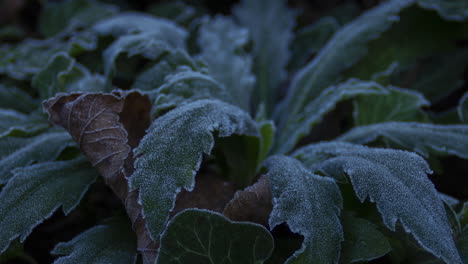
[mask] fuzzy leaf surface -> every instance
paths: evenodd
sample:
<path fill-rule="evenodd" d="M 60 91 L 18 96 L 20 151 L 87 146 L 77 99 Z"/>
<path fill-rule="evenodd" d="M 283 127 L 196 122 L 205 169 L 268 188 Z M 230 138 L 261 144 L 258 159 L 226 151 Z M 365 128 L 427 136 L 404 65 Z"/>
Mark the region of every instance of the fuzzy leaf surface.
<path fill-rule="evenodd" d="M 5 187 L 0 194 L 0 223 L 2 227 L 0 230 L 0 252 L 3 252 L 11 241 L 19 236 L 22 242 L 31 233 L 32 229 L 49 217 L 61 206 L 65 215 L 75 208 L 87 190 L 90 184 L 93 183 L 99 174 L 83 157 L 75 160 L 46 162 L 21 168 L 17 168 L 13 172 L 14 175 Z"/>
<path fill-rule="evenodd" d="M 359 144 L 367 144 L 381 138 L 393 146 L 414 151 L 426 157 L 430 154 L 444 154 L 455 155 L 462 158 L 468 158 L 468 125 L 440 125 L 426 124 L 411 122 L 389 122 L 359 127 L 353 129 L 338 138 L 339 141 L 344 141 Z"/>
<path fill-rule="evenodd" d="M 376 94 L 383 94 L 387 92 L 382 86 L 374 82 L 366 82 L 352 79 L 337 86 L 332 86 L 325 90 L 316 98 L 308 104 L 303 112 L 291 118 L 283 129 L 279 130 L 277 142 L 275 150 L 280 153 L 285 153 L 293 149 L 296 143 L 304 136 L 308 135 L 313 125 L 317 124 L 325 114 L 333 110 L 338 102 L 357 96 L 366 96 Z"/>
<path fill-rule="evenodd" d="M 83 263 L 98 264 L 102 263 L 131 264 L 136 263 L 137 257 L 137 251 L 136 238 L 131 226 L 130 221 L 125 217 L 117 217 L 108 220 L 102 224 L 94 227 L 80 234 L 70 241 L 60 243 L 55 247 L 51 253 L 55 255 L 64 255 L 56 260 L 53 264 L 76 264 Z"/>
<path fill-rule="evenodd" d="M 162 236 L 160 252 L 157 261 L 159 263 L 175 264 L 216 263 L 235 264 L 239 263 L 254 264 L 261 264 L 270 256 L 273 249 L 273 239 L 269 232 L 262 226 L 253 223 L 243 222 L 233 222 L 221 215 L 207 210 L 193 209 L 188 209 L 178 214 L 170 221 L 168 226 Z"/>
<path fill-rule="evenodd" d="M 294 18 L 294 12 L 287 7 L 287 1 L 281 0 L 264 0 L 254 1 L 244 0 L 234 9 L 234 13 L 240 24 L 248 29 L 254 46 L 252 54 L 254 58 L 254 65 L 253 70 L 256 76 L 256 84 L 253 96 L 254 103 L 255 105 L 261 102 L 265 103 L 266 113 L 271 113 L 273 104 L 276 97 L 280 82 L 286 78 L 286 69 L 290 56 L 289 45 L 293 37 L 292 31 L 295 23 Z"/>
<path fill-rule="evenodd" d="M 13 86 L 0 84 L 0 108 L 11 109 L 25 113 L 28 113 L 32 111 L 37 108 L 37 104 L 33 98 L 29 94 L 18 88 Z"/>
<path fill-rule="evenodd" d="M 358 96 L 354 101 L 354 114 L 355 125 L 359 126 L 391 121 L 416 122 L 427 122 L 428 118 L 421 109 L 421 108 L 430 104 L 421 93 L 393 87 L 388 87 L 388 94 L 377 94 L 366 96 Z"/>
<path fill-rule="evenodd" d="M 208 67 L 208 73 L 216 80 L 225 86 L 227 91 L 231 94 L 235 104 L 247 111 L 250 106 L 250 96 L 255 80 L 255 76 L 251 73 L 252 63 L 251 57 L 242 53 L 242 48 L 248 43 L 248 33 L 247 29 L 237 26 L 233 20 L 227 17 L 217 16 L 211 19 L 205 18 L 199 30 L 199 34 L 198 43 L 201 49 L 200 57 L 205 61 Z"/>
<path fill-rule="evenodd" d="M 144 216 L 147 222 L 147 227 L 153 239 L 157 239 L 164 229 L 170 211 L 174 206 L 176 194 L 183 188 L 189 191 L 194 188 L 194 177 L 200 166 L 203 154 L 210 154 L 214 144 L 214 132 L 220 137 L 227 137 L 234 134 L 259 137 L 258 129 L 255 123 L 247 113 L 238 108 L 223 102 L 214 100 L 200 100 L 177 108 L 155 120 L 148 130 L 146 135 L 134 151 L 134 155 L 138 157 L 135 162 L 135 171 L 131 177 L 129 182 L 131 190 L 139 189 L 139 200 L 142 205 Z"/>
<path fill-rule="evenodd" d="M 398 20 L 398 13 L 414 1 L 406 1 L 397 0 L 383 3 L 375 8 L 366 12 L 358 18 L 340 29 L 331 39 L 312 61 L 299 71 L 292 81 L 289 93 L 282 105 L 277 111 L 276 117 L 280 119 L 280 129 L 292 117 L 301 113 L 308 102 L 319 96 L 323 89 L 333 84 L 341 72 L 355 63 L 367 53 L 367 42 L 378 37 L 383 32 L 387 30 L 394 22 Z"/>
<path fill-rule="evenodd" d="M 0 108 L 0 139 L 5 137 L 12 136 L 22 136 L 38 134 L 40 132 L 47 129 L 49 126 L 45 119 L 35 114 L 27 115 L 21 113 L 13 110 L 3 109 Z"/>
<path fill-rule="evenodd" d="M 277 155 L 269 158 L 264 164 L 268 171 L 268 176 L 271 184 L 273 200 L 273 209 L 269 221 L 270 229 L 284 222 L 288 224 L 290 230 L 303 236 L 304 240 L 300 249 L 293 254 L 285 263 L 291 264 L 300 263 L 338 263 L 340 249 L 343 238 L 343 232 L 339 216 L 342 206 L 342 198 L 338 186 L 333 179 L 316 175 L 312 173 L 296 159 Z"/>
<path fill-rule="evenodd" d="M 0 139 L 0 146 L 3 145 L 2 141 L 8 141 L 12 140 L 18 143 L 17 149 L 13 148 L 2 156 L 0 160 L 0 183 L 6 183 L 13 175 L 12 170 L 18 167 L 27 166 L 34 162 L 43 162 L 55 160 L 62 151 L 67 147 L 72 145 L 71 137 L 65 132 L 49 132 L 51 133 L 46 133 L 30 138 L 17 140 L 11 137 Z"/>
<path fill-rule="evenodd" d="M 44 36 L 49 37 L 53 36 L 63 31 L 72 31 L 80 27 L 87 27 L 102 19 L 113 15 L 117 13 L 118 9 L 116 6 L 102 3 L 92 0 L 67 0 L 69 1 L 57 2 L 46 2 L 45 6 L 39 18 L 39 27 L 40 31 Z"/>
<path fill-rule="evenodd" d="M 353 216 L 349 214 L 344 214 L 342 221 L 344 232 L 344 240 L 342 253 L 340 259 L 340 263 L 351 263 L 365 261 L 369 261 L 380 257 L 386 254 L 392 250 L 389 242 L 383 234 L 378 229 L 374 224 L 364 219 Z"/>
<path fill-rule="evenodd" d="M 341 142 L 330 142 L 309 145 L 296 151 L 294 155 L 313 171 L 319 170 L 326 174 L 339 180 L 345 175 L 349 178 L 358 198 L 363 202 L 368 198 L 371 202 L 375 203 L 384 223 L 390 230 L 395 231 L 397 220 L 401 223 L 407 233 L 411 233 L 418 243 L 425 249 L 437 257 L 441 258 L 447 263 L 462 263 L 455 246 L 445 210 L 441 198 L 426 174 L 433 173 L 424 159 L 414 153 L 405 151 L 389 149 L 369 148 L 364 146 Z"/>

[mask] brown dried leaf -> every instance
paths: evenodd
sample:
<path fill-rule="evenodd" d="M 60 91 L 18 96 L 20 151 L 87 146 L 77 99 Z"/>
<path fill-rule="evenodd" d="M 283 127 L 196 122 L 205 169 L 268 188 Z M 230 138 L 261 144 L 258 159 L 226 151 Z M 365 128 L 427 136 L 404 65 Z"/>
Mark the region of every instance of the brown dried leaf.
<path fill-rule="evenodd" d="M 233 199 L 228 203 L 224 209 L 223 214 L 232 220 L 237 221 L 248 221 L 258 223 L 268 227 L 268 219 L 272 209 L 272 197 L 270 183 L 267 176 L 263 174 L 256 183 L 241 191 L 236 192 Z"/>
<path fill-rule="evenodd" d="M 131 175 L 134 169 L 133 164 L 134 158 L 131 150 L 138 145 L 150 123 L 150 115 L 151 103 L 148 97 L 137 92 L 116 92 L 112 94 L 96 94 L 82 93 L 59 95 L 45 102 L 44 107 L 49 114 L 50 120 L 68 130 L 72 137 L 79 145 L 81 150 L 104 177 L 106 183 L 123 202 L 138 238 L 138 249 L 143 255 L 144 263 L 151 263 L 155 261 L 157 247 L 156 243 L 150 239 L 145 227 L 145 221 L 142 217 L 141 206 L 137 203 L 138 191 L 128 192 L 127 176 Z"/>

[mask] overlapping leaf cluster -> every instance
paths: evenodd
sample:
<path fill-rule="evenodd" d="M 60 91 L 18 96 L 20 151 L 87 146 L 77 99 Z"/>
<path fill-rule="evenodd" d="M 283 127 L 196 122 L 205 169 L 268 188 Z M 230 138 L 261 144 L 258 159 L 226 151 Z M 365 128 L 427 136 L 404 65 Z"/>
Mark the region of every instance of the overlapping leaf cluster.
<path fill-rule="evenodd" d="M 61 3 L 45 3 L 39 21 L 40 38 L 0 45 L 0 233 L 0 258 L 7 256 L 40 224 L 61 207 L 65 216 L 75 209 L 99 174 L 120 200 L 126 215 L 117 215 L 83 232 L 70 241 L 59 243 L 51 253 L 58 256 L 54 263 L 340 263 L 370 262 L 381 257 L 392 263 L 466 263 L 468 259 L 468 206 L 437 191 L 429 178 L 432 165 L 440 171 L 440 159 L 447 156 L 468 159 L 468 93 L 464 94 L 457 105 L 441 118 L 426 109 L 449 95 L 461 94 L 467 57 L 468 25 L 468 5 L 462 0 L 389 0 L 354 17 L 358 9 L 345 6 L 305 28 L 295 29 L 297 12 L 288 8 L 285 0 L 245 0 L 235 6 L 231 16 L 212 15 L 181 2 L 158 5 L 149 11 L 157 16 L 91 0 L 68 0 Z M 342 101 L 353 110 L 341 116 L 348 125 L 345 133 L 327 142 L 310 143 L 316 128 Z"/>

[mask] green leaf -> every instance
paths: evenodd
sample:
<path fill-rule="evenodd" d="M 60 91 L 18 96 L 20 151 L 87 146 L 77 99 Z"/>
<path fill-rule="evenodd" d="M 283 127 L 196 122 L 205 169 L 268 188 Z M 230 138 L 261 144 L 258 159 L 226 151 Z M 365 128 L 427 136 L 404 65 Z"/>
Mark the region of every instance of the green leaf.
<path fill-rule="evenodd" d="M 0 109 L 0 139 L 11 136 L 22 136 L 33 135 L 37 134 L 42 131 L 46 130 L 49 126 L 47 120 L 41 116 L 39 116 L 35 113 L 28 115 L 12 110 L 4 109 Z"/>
<path fill-rule="evenodd" d="M 373 148 L 342 142 L 329 142 L 309 145 L 300 149 L 293 154 L 313 171 L 320 170 L 327 176 L 336 177 L 340 180 L 345 175 L 349 178 L 359 200 L 363 203 L 367 198 L 375 203 L 384 223 L 390 230 L 395 231 L 397 221 L 401 223 L 405 231 L 412 234 L 415 239 L 423 248 L 437 257 L 441 258 L 447 263 L 462 263 L 455 246 L 445 210 L 439 195 L 427 175 L 432 172 L 424 159 L 414 153 L 398 150 Z"/>
<path fill-rule="evenodd" d="M 316 22 L 308 26 L 301 28 L 295 35 L 294 39 L 291 44 L 291 53 L 292 51 L 291 59 L 289 62 L 289 69 L 296 69 L 303 66 L 312 54 L 319 52 L 338 29 L 339 25 L 338 21 L 333 17 L 328 16 L 320 19 Z"/>
<path fill-rule="evenodd" d="M 68 93 L 81 91 L 88 92 L 95 92 L 102 91 L 104 84 L 104 78 L 98 75 L 93 75 L 82 65 L 76 62 L 76 60 L 64 52 L 60 52 L 53 56 L 46 67 L 41 70 L 37 75 L 35 75 L 32 81 L 32 86 L 38 90 L 42 99 L 47 99 L 54 96 L 56 94 L 61 92 Z"/>
<path fill-rule="evenodd" d="M 55 160 L 66 147 L 73 145 L 71 138 L 67 132 L 51 132 L 49 133 L 42 134 L 32 138 L 20 139 L 9 137 L 0 139 L 0 146 L 9 144 L 8 141 L 12 141 L 8 151 L 0 150 L 0 183 L 6 183 L 13 175 L 12 170 L 18 167 L 27 166 L 34 162 L 43 162 Z"/>
<path fill-rule="evenodd" d="M 289 45 L 293 37 L 294 20 L 295 16 L 293 11 L 288 9 L 286 0 L 260 0 L 254 1 L 244 0 L 234 9 L 234 13 L 240 24 L 248 29 L 253 43 L 253 49 L 254 65 L 253 70 L 256 76 L 256 84 L 254 89 L 252 105 L 256 106 L 261 102 L 265 104 L 265 109 L 268 116 L 273 110 L 273 105 L 280 84 L 286 77 L 286 69 L 290 56 Z"/>
<path fill-rule="evenodd" d="M 10 180 L 0 194 L 0 225 L 3 227 L 0 230 L 0 252 L 3 252 L 11 241 L 19 236 L 22 243 L 35 227 L 49 217 L 61 206 L 66 215 L 75 208 L 87 190 L 90 184 L 94 182 L 96 178 L 99 174 L 83 157 L 75 160 L 46 162 L 26 167 L 15 169 L 13 172 L 14 176 Z"/>
<path fill-rule="evenodd" d="M 246 54 L 242 54 L 242 48 L 248 43 L 248 31 L 244 28 L 237 26 L 231 18 L 217 16 L 211 19 L 206 17 L 200 26 L 199 33 L 198 43 L 201 49 L 200 57 L 206 62 L 208 69 L 208 73 L 216 80 L 222 84 L 231 95 L 236 105 L 247 111 L 250 109 L 250 97 L 255 80 L 255 76 L 251 73 L 252 63 L 252 59 Z"/>
<path fill-rule="evenodd" d="M 468 123 L 468 92 L 466 92 L 460 100 L 459 104 L 457 108 L 458 114 L 461 120 L 466 124 Z"/>
<path fill-rule="evenodd" d="M 302 69 L 298 73 L 293 79 L 291 84 L 290 91 L 282 105 L 277 110 L 276 117 L 280 122 L 279 129 L 290 119 L 300 114 L 308 103 L 315 98 L 326 88 L 333 84 L 337 79 L 342 71 L 354 64 L 367 53 L 367 42 L 378 37 L 383 32 L 387 30 L 392 24 L 398 20 L 398 13 L 413 2 L 408 0 L 395 0 L 380 4 L 379 6 L 366 12 L 358 18 L 340 29 L 317 55 L 313 60 Z"/>
<path fill-rule="evenodd" d="M 39 18 L 39 31 L 46 37 L 51 37 L 63 31 L 67 31 L 69 32 L 75 30 L 80 27 L 86 27 L 91 25 L 100 20 L 115 14 L 118 12 L 118 8 L 112 5 L 106 4 L 91 0 L 65 0 L 67 1 L 57 2 L 47 1 Z"/>
<path fill-rule="evenodd" d="M 201 71 L 201 68 L 196 61 L 191 58 L 185 51 L 180 49 L 176 49 L 162 56 L 160 60 L 157 63 L 141 73 L 137 76 L 132 86 L 132 89 L 136 89 L 144 91 L 151 91 L 156 89 L 163 85 L 166 81 L 166 78 L 172 78 L 170 77 L 166 77 L 177 73 L 178 72 L 188 70 Z"/>
<path fill-rule="evenodd" d="M 419 122 L 428 122 L 429 120 L 425 113 L 421 109 L 421 108 L 430 104 L 424 97 L 422 94 L 412 91 L 394 87 L 388 87 L 388 94 L 375 94 L 367 96 L 358 96 L 354 101 L 354 115 L 355 125 L 359 126 L 392 121 L 403 121 L 408 122 L 412 121 Z"/>
<path fill-rule="evenodd" d="M 102 20 L 97 23 L 92 27 L 94 31 L 101 35 L 112 35 L 116 37 L 125 35 L 134 34 L 154 35 L 159 39 L 165 41 L 172 46 L 179 47 L 184 47 L 186 43 L 184 43 L 188 33 L 182 28 L 178 26 L 172 21 L 162 18 L 157 18 L 147 14 L 135 12 L 123 12 L 110 18 Z"/>
<path fill-rule="evenodd" d="M 177 47 L 170 44 L 168 39 L 163 35 L 158 33 L 146 34 L 148 33 L 140 33 L 142 34 L 124 35 L 120 37 L 114 42 L 104 51 L 103 56 L 105 73 L 108 79 L 112 77 L 115 73 L 116 63 L 118 57 L 125 53 L 129 57 L 139 55 L 150 60 L 157 60 L 163 55 L 167 54 Z"/>
<path fill-rule="evenodd" d="M 222 215 L 211 211 L 196 209 L 188 209 L 176 215 L 170 222 L 161 239 L 161 246 L 156 263 L 178 264 L 207 263 L 217 263 L 236 264 L 240 263 L 261 264 L 271 255 L 273 248 L 273 239 L 269 232 L 262 226 L 257 224 L 246 222 L 233 222 Z"/>
<path fill-rule="evenodd" d="M 180 68 L 178 71 L 165 77 L 165 83 L 155 90 L 150 93 L 154 98 L 154 105 L 152 111 L 152 116 L 157 116 L 178 106 L 198 100 L 207 99 L 219 99 L 226 102 L 233 102 L 230 96 L 222 85 L 211 77 L 203 73 L 185 68 Z"/>
<path fill-rule="evenodd" d="M 201 9 L 190 5 L 182 1 L 176 0 L 178 1 L 164 2 L 160 2 L 149 6 L 147 12 L 158 17 L 163 17 L 171 20 L 177 23 L 177 24 L 187 26 L 203 12 Z"/>
<path fill-rule="evenodd" d="M 94 227 L 80 234 L 68 242 L 64 242 L 60 243 L 50 252 L 55 255 L 66 255 L 54 261 L 54 264 L 74 264 L 83 263 L 98 264 L 102 263 L 131 264 L 136 263 L 137 257 L 137 243 L 135 234 L 132 229 L 130 221 L 127 217 L 117 217 L 106 220 L 103 224 Z"/>
<path fill-rule="evenodd" d="M 352 263 L 364 261 L 369 261 L 383 256 L 392 250 L 389 242 L 385 236 L 379 231 L 376 225 L 364 219 L 355 217 L 350 214 L 343 214 L 342 221 L 344 233 L 344 240 L 342 252 L 340 259 L 340 263 Z"/>
<path fill-rule="evenodd" d="M 442 154 L 455 155 L 462 158 L 468 158 L 468 126 L 464 125 L 438 125 L 409 122 L 389 122 L 364 126 L 355 128 L 341 136 L 336 140 L 350 142 L 358 144 L 366 144 L 375 141 L 381 137 L 388 143 L 395 147 L 411 150 L 416 152 L 426 157 L 430 154 Z"/>
<path fill-rule="evenodd" d="M 190 191 L 194 188 L 194 177 L 200 166 L 203 154 L 209 154 L 213 147 L 215 134 L 219 137 L 227 137 L 233 134 L 260 137 L 256 124 L 247 113 L 236 107 L 216 100 L 202 100 L 181 106 L 158 118 L 149 128 L 146 135 L 141 141 L 139 146 L 134 150 L 134 154 L 138 157 L 135 162 L 135 171 L 130 178 L 129 184 L 131 190 L 139 189 L 139 200 L 142 206 L 143 214 L 147 222 L 147 227 L 153 239 L 157 239 L 164 229 L 170 211 L 174 206 L 176 194 L 183 188 Z"/>
<path fill-rule="evenodd" d="M 278 155 L 269 158 L 264 164 L 267 168 L 272 190 L 273 200 L 273 210 L 270 215 L 269 224 L 271 229 L 280 224 L 286 222 L 292 232 L 301 234 L 304 238 L 302 247 L 289 258 L 286 263 L 290 264 L 295 263 L 337 263 L 341 246 L 340 244 L 343 240 L 343 232 L 339 217 L 342 205 L 342 198 L 338 186 L 333 179 L 319 176 L 312 173 L 298 161 L 292 158 Z"/>
<path fill-rule="evenodd" d="M 42 69 L 47 62 L 58 52 L 66 52 L 72 56 L 76 56 L 84 52 L 96 49 L 97 45 L 97 39 L 95 35 L 89 32 L 82 32 L 78 33 L 70 33 L 70 35 L 57 36 L 57 37 L 44 40 L 27 39 L 16 46 L 0 46 L 0 55 L 2 52 L 2 48 L 5 52 L 5 56 L 0 56 L 0 74 L 6 74 L 15 79 L 24 80 L 28 80 Z"/>
<path fill-rule="evenodd" d="M 0 84 L 0 108 L 17 110 L 18 111 L 28 113 L 32 111 L 37 108 L 37 102 L 28 94 L 22 90 L 16 87 L 10 85 L 6 85 Z"/>
<path fill-rule="evenodd" d="M 291 118 L 283 127 L 278 130 L 278 135 L 276 144 L 274 148 L 276 153 L 286 153 L 294 148 L 295 144 L 304 136 L 308 135 L 311 130 L 312 126 L 318 123 L 324 115 L 334 109 L 335 105 L 340 101 L 348 99 L 355 96 L 364 95 L 383 94 L 387 92 L 382 86 L 374 82 L 365 82 L 353 79 L 350 80 L 337 86 L 332 86 L 325 90 L 316 98 L 308 104 L 303 112 Z"/>
<path fill-rule="evenodd" d="M 465 226 L 464 230 L 462 232 L 459 236 L 458 238 L 457 245 L 458 249 L 464 264 L 468 263 L 468 226 Z"/>
<path fill-rule="evenodd" d="M 468 3 L 463 0 L 454 0 L 450 1 L 438 0 L 417 0 L 418 4 L 424 8 L 436 10 L 443 18 L 447 20 L 462 21 L 468 19 Z"/>

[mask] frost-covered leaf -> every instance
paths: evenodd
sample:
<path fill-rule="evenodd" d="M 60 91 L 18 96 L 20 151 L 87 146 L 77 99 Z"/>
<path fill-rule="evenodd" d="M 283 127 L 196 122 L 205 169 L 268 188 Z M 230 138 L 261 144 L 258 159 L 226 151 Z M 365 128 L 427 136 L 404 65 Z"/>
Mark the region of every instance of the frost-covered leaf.
<path fill-rule="evenodd" d="M 21 112 L 28 113 L 32 111 L 37 108 L 37 104 L 35 100 L 28 94 L 22 90 L 16 87 L 10 85 L 6 85 L 0 84 L 0 108 L 17 110 Z"/>
<path fill-rule="evenodd" d="M 206 263 L 214 263 L 237 264 L 241 263 L 250 264 L 262 264 L 270 256 L 273 249 L 273 239 L 269 232 L 262 226 L 256 224 L 245 222 L 231 222 L 223 216 L 219 214 L 205 210 L 194 209 L 190 209 L 182 212 L 177 215 L 170 221 L 168 226 L 162 236 L 160 249 L 157 263 L 173 264 Z"/>
<path fill-rule="evenodd" d="M 104 51 L 103 55 L 105 73 L 108 78 L 112 77 L 115 72 L 117 58 L 125 53 L 127 57 L 138 55 L 150 60 L 157 60 L 163 55 L 170 52 L 176 48 L 181 46 L 183 44 L 173 45 L 169 42 L 171 40 L 165 36 L 160 34 L 160 32 L 155 32 L 153 33 L 144 33 L 128 35 L 124 35 L 120 37 L 115 41 Z M 185 39 L 181 39 L 179 41 L 181 42 Z"/>
<path fill-rule="evenodd" d="M 418 122 L 427 122 L 428 118 L 421 109 L 421 108 L 430 104 L 424 97 L 422 94 L 409 90 L 389 86 L 387 94 L 375 94 L 367 96 L 358 96 L 354 101 L 354 117 L 355 125 L 359 126 L 391 121 Z"/>
<path fill-rule="evenodd" d="M 28 115 L 13 110 L 3 109 L 0 108 L 0 139 L 5 137 L 14 136 L 18 137 L 19 136 L 35 135 L 42 131 L 46 130 L 50 126 L 45 119 L 35 113 Z"/>
<path fill-rule="evenodd" d="M 340 244 L 343 240 L 343 232 L 339 217 L 342 205 L 342 198 L 338 186 L 333 179 L 319 176 L 312 173 L 298 161 L 292 158 L 284 156 L 273 156 L 264 163 L 267 168 L 272 190 L 273 202 L 273 209 L 269 221 L 270 229 L 284 222 L 286 222 L 292 232 L 298 233 L 304 237 L 302 247 L 291 256 L 286 263 L 292 264 L 293 263 L 338 263 L 339 255 L 341 246 Z"/>
<path fill-rule="evenodd" d="M 137 251 L 136 238 L 128 218 L 123 216 L 109 219 L 102 224 L 91 228 L 75 237 L 71 241 L 58 243 L 51 253 L 55 255 L 65 255 L 55 260 L 53 264 L 76 264 L 80 263 L 99 264 L 103 263 L 130 264 L 136 263 L 137 257 Z"/>
<path fill-rule="evenodd" d="M 318 96 L 321 92 L 335 82 L 341 72 L 355 63 L 365 55 L 367 51 L 367 42 L 378 37 L 383 32 L 387 30 L 394 22 L 398 21 L 398 13 L 413 2 L 408 0 L 396 0 L 394 1 L 384 2 L 377 7 L 366 12 L 358 18 L 340 29 L 317 55 L 313 60 L 302 69 L 298 73 L 293 79 L 291 84 L 290 91 L 282 105 L 276 112 L 277 119 L 280 118 L 280 126 L 303 111 L 307 103 Z"/>
<path fill-rule="evenodd" d="M 93 75 L 82 65 L 76 62 L 76 60 L 63 52 L 59 52 L 52 57 L 46 67 L 45 67 L 36 75 L 34 77 L 32 81 L 32 86 L 38 90 L 42 99 L 47 99 L 54 96 L 56 94 L 62 92 L 67 93 L 83 91 L 81 92 L 96 92 L 102 90 L 104 87 L 104 78 L 98 75 Z"/>
<path fill-rule="evenodd" d="M 117 37 L 119 36 L 133 34 L 155 35 L 161 40 L 163 40 L 173 46 L 178 47 L 184 47 L 184 41 L 188 34 L 184 29 L 178 26 L 173 22 L 163 18 L 158 18 L 147 14 L 134 12 L 124 12 L 110 18 L 102 20 L 97 23 L 93 26 L 93 30 L 102 35 L 112 35 Z"/>
<path fill-rule="evenodd" d="M 0 146 L 8 143 L 8 141 L 13 141 L 12 145 L 10 145 L 10 151 L 3 153 L 0 152 L 0 183 L 6 183 L 13 175 L 12 170 L 19 167 L 27 166 L 34 162 L 43 162 L 55 160 L 65 148 L 72 145 L 71 137 L 65 132 L 49 132 L 30 138 L 24 139 L 20 139 L 9 137 L 0 139 Z"/>
<path fill-rule="evenodd" d="M 399 150 L 370 148 L 364 146 L 341 142 L 328 142 L 309 145 L 300 149 L 293 154 L 313 171 L 320 170 L 326 175 L 340 179 L 345 175 L 349 178 L 359 200 L 363 203 L 367 198 L 375 203 L 384 223 L 390 230 L 395 231 L 397 221 L 401 223 L 405 231 L 411 234 L 424 249 L 448 263 L 461 263 L 452 235 L 444 207 L 439 195 L 427 175 L 432 172 L 424 159 L 414 153 Z"/>
<path fill-rule="evenodd" d="M 468 92 L 466 92 L 460 100 L 457 110 L 460 118 L 464 123 L 468 123 Z"/>
<path fill-rule="evenodd" d="M 417 0 L 418 4 L 424 8 L 436 10 L 443 18 L 449 20 L 462 21 L 468 19 L 468 3 L 464 0 L 453 0 L 449 1 L 439 0 Z"/>
<path fill-rule="evenodd" d="M 164 84 L 157 89 L 151 92 L 153 98 L 155 96 L 152 115 L 157 116 L 160 114 L 172 109 L 177 106 L 189 103 L 197 100 L 208 99 L 218 99 L 227 102 L 232 102 L 232 99 L 230 95 L 226 90 L 224 86 L 210 76 L 200 72 L 185 68 L 183 68 L 170 75 L 166 76 Z"/>
<path fill-rule="evenodd" d="M 248 33 L 247 29 L 237 26 L 232 19 L 221 16 L 217 16 L 211 19 L 206 17 L 200 27 L 198 41 L 201 51 L 200 57 L 206 62 L 209 75 L 222 84 L 231 95 L 236 105 L 247 111 L 250 106 L 250 97 L 255 80 L 255 76 L 251 73 L 252 61 L 250 56 L 242 52 L 242 48 L 248 43 Z"/>
<path fill-rule="evenodd" d="M 0 73 L 9 75 L 10 77 L 21 80 L 26 80 L 32 78 L 33 75 L 39 72 L 50 59 L 55 54 L 59 52 L 65 52 L 73 56 L 80 54 L 86 51 L 94 50 L 97 46 L 97 39 L 95 35 L 89 32 L 80 32 L 48 39 L 44 40 L 28 39 L 15 46 L 0 46 L 0 55 L 3 48 L 5 51 L 5 55 L 0 57 Z"/>
<path fill-rule="evenodd" d="M 205 12 L 201 7 L 193 6 L 188 3 L 182 1 L 176 0 L 177 1 L 164 2 L 160 2 L 149 6 L 147 12 L 158 17 L 163 17 L 171 20 L 175 22 L 180 25 L 189 26 L 190 23 L 199 16 L 200 16 Z"/>
<path fill-rule="evenodd" d="M 0 194 L 0 227 L 0 252 L 3 252 L 11 241 L 19 236 L 22 242 L 31 233 L 32 229 L 49 217 L 55 211 L 61 206 L 65 215 L 75 208 L 87 190 L 90 184 L 93 183 L 98 175 L 97 171 L 83 158 L 79 158 L 75 160 L 45 162 L 13 170 L 14 175 L 5 187 Z"/>
<path fill-rule="evenodd" d="M 286 69 L 290 56 L 289 45 L 293 37 L 292 31 L 295 23 L 294 18 L 294 12 L 287 7 L 287 1 L 283 0 L 258 0 L 256 1 L 244 0 L 234 10 L 234 14 L 242 26 L 246 27 L 249 31 L 250 36 L 253 42 L 253 51 L 254 63 L 253 70 L 256 76 L 256 82 L 253 95 L 253 104 L 257 105 L 261 102 L 265 104 L 266 111 L 269 115 L 273 110 L 273 105 L 280 84 L 286 77 Z"/>
<path fill-rule="evenodd" d="M 223 214 L 230 219 L 236 221 L 244 221 L 253 222 L 268 226 L 268 219 L 272 210 L 272 199 L 270 182 L 267 176 L 263 174 L 256 183 L 241 191 L 237 191 L 231 201 L 226 206 L 224 209 Z"/>
<path fill-rule="evenodd" d="M 72 31 L 80 27 L 86 27 L 91 25 L 100 20 L 110 16 L 116 14 L 119 9 L 115 6 L 101 3 L 94 0 L 68 0 L 60 2 L 47 1 L 39 18 L 39 31 L 46 37 L 50 37 L 64 31 Z"/>
<path fill-rule="evenodd" d="M 426 157 L 430 154 L 444 154 L 455 155 L 462 158 L 468 158 L 468 125 L 438 125 L 409 122 L 389 122 L 359 127 L 353 129 L 338 138 L 337 140 L 361 144 L 367 144 L 381 138 L 393 146 L 414 151 Z"/>
<path fill-rule="evenodd" d="M 320 19 L 316 22 L 308 26 L 301 28 L 295 35 L 294 39 L 291 44 L 291 59 L 289 63 L 289 68 L 296 69 L 304 65 L 312 54 L 319 52 L 323 48 L 327 42 L 339 28 L 339 24 L 337 20 L 333 17 L 328 16 Z"/>
<path fill-rule="evenodd" d="M 158 88 L 165 83 L 166 77 L 174 74 L 183 69 L 186 70 L 200 71 L 201 69 L 197 62 L 190 57 L 184 50 L 178 49 L 170 52 L 162 57 L 157 63 L 141 73 L 137 76 L 132 86 L 132 89 L 136 89 L 144 91 L 150 91 L 154 90 Z"/>
<path fill-rule="evenodd" d="M 340 263 L 350 263 L 368 261 L 378 258 L 386 254 L 392 250 L 389 242 L 385 236 L 379 231 L 376 225 L 364 219 L 353 216 L 350 214 L 343 214 L 342 221 L 344 233 L 344 240 L 343 247 L 340 259 Z"/>
<path fill-rule="evenodd" d="M 138 147 L 134 151 L 134 155 L 138 157 L 135 162 L 135 171 L 131 177 L 129 182 L 132 190 L 139 188 L 140 193 L 139 200 L 143 208 L 143 214 L 147 222 L 147 227 L 151 234 L 153 239 L 157 239 L 164 229 L 170 211 L 174 206 L 176 194 L 183 188 L 190 191 L 195 186 L 194 177 L 200 166 L 203 153 L 209 154 L 213 147 L 215 134 L 221 138 L 233 135 L 241 135 L 259 137 L 259 133 L 256 125 L 249 115 L 238 108 L 220 101 L 212 100 L 200 100 L 177 108 L 155 120 Z"/>
<path fill-rule="evenodd" d="M 316 98 L 309 103 L 305 108 L 303 112 L 292 117 L 284 126 L 279 128 L 277 140 L 274 150 L 280 153 L 285 153 L 293 149 L 296 143 L 304 136 L 308 135 L 313 125 L 317 124 L 321 120 L 324 115 L 334 109 L 334 108 L 339 101 L 348 99 L 357 96 L 364 96 L 378 94 L 385 94 L 386 90 L 380 84 L 373 82 L 366 82 L 353 79 L 336 86 L 332 86 L 325 90 Z"/>

